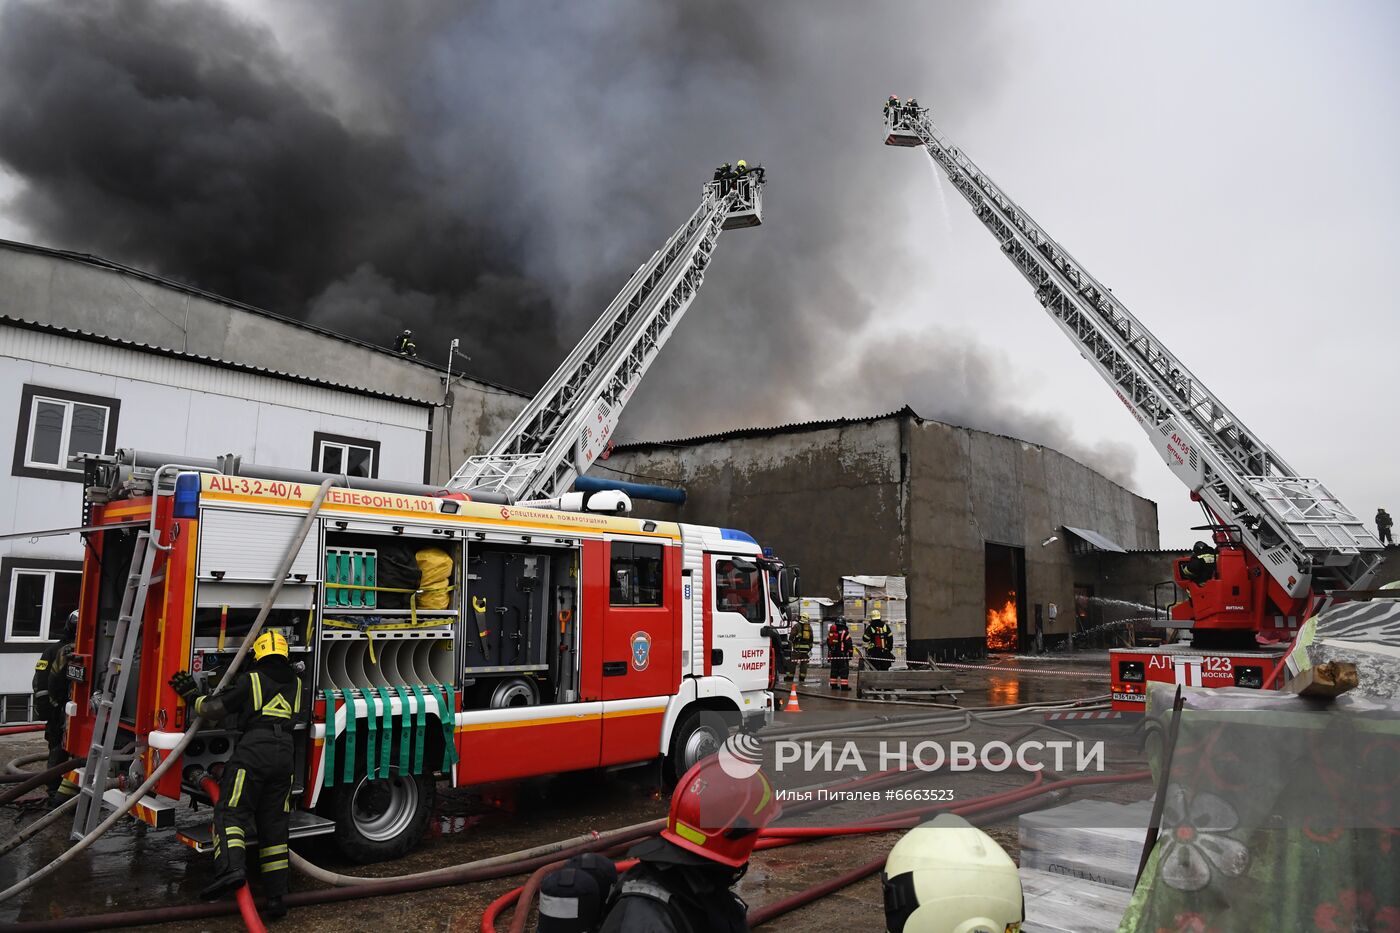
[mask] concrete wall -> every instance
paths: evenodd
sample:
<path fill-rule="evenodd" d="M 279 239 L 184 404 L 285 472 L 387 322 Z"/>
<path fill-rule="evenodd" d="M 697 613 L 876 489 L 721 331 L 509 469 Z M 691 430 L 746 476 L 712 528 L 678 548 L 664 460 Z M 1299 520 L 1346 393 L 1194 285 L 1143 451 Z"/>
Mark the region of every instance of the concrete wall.
<path fill-rule="evenodd" d="M 994 543 L 1023 548 L 1026 565 L 1025 617 L 1028 628 L 1035 603 L 1059 605 L 1058 623 L 1046 627 L 1048 636 L 1066 635 L 1073 626 L 1073 585 L 1078 581 L 1064 524 L 1092 529 L 1129 548 L 1155 548 L 1158 543 L 1156 506 L 1060 453 L 1019 440 L 926 420 L 905 412 L 884 418 L 736 434 L 675 444 L 638 444 L 619 448 L 592 475 L 684 486 L 690 498 L 679 508 L 637 503 L 639 514 L 741 528 L 802 569 L 805 593 L 839 598 L 839 577 L 847 573 L 907 575 L 910 658 L 929 652 L 978 651 L 985 640 L 985 544 Z M 1043 548 L 1040 543 L 1054 533 L 1060 539 Z"/>
<path fill-rule="evenodd" d="M 71 328 L 388 394 L 441 404 L 444 398 L 444 373 L 436 367 L 264 312 L 248 308 L 125 269 L 44 250 L 0 243 L 0 315 Z M 451 417 L 445 407 L 434 412 L 431 481 L 444 481 L 468 454 L 481 452 L 501 433 L 528 399 L 514 391 L 472 380 L 458 380 L 453 387 Z M 446 354 L 423 346 L 419 350 L 439 363 Z M 422 483 L 426 478 L 421 474 L 391 478 Z"/>
<path fill-rule="evenodd" d="M 1061 453 L 1016 439 L 913 418 L 908 421 L 910 524 L 910 658 L 944 647 L 935 643 L 955 640 L 970 651 L 985 634 L 985 542 L 1024 548 L 1026 581 L 1021 618 L 1026 631 L 1032 630 L 1035 604 L 1059 606 L 1057 622 L 1044 621 L 1048 638 L 1066 635 L 1073 626 L 1073 586 L 1077 582 L 1066 525 L 1095 530 L 1127 548 L 1156 548 L 1158 541 L 1156 506 Z M 1042 545 L 1053 534 L 1059 540 Z"/>
<path fill-rule="evenodd" d="M 849 573 L 900 574 L 906 566 L 903 489 L 900 468 L 900 426 L 896 419 L 677 446 L 644 445 L 620 450 L 590 470 L 590 476 L 685 486 L 689 501 L 680 508 L 638 500 L 635 515 L 736 528 L 746 531 L 785 560 L 802 568 L 804 590 L 810 595 L 839 598 L 839 577 Z"/>

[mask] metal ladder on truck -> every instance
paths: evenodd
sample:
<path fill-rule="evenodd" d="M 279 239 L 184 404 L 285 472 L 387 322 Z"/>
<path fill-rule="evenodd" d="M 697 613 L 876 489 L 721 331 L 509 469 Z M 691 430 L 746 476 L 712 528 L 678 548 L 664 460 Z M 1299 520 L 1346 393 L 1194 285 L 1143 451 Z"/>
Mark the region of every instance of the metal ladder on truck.
<path fill-rule="evenodd" d="M 129 681 L 144 618 L 149 588 L 155 580 L 153 574 L 156 557 L 161 548 L 153 541 L 151 530 L 143 528 L 137 532 L 119 614 L 114 629 L 111 650 L 101 684 L 101 691 L 94 699 L 95 713 L 92 743 L 82 775 L 71 836 L 75 841 L 93 831 L 100 821 L 108 776 L 120 734 L 120 723 Z M 153 497 L 152 510 L 157 506 Z"/>
<path fill-rule="evenodd" d="M 904 108 L 889 113 L 884 125 L 886 145 L 923 148 L 998 241 L 1004 254 L 1036 290 L 1036 296 L 1053 321 L 1127 406 L 1171 470 L 1185 483 L 1205 509 L 1211 526 L 1228 528 L 1276 584 L 1280 599 L 1301 615 L 1324 605 L 1329 590 L 1365 589 L 1384 557 L 1378 538 L 1317 479 L 1300 475 L 1252 431 L 1113 295 L 937 129 L 925 109 Z"/>
<path fill-rule="evenodd" d="M 452 477 L 448 487 L 463 491 L 486 490 L 503 494 L 511 501 L 556 498 L 568 491 L 575 480 L 606 449 L 626 403 L 697 294 L 722 230 L 759 225 L 762 221 L 762 182 L 753 173 L 730 181 L 706 183 L 700 206 L 635 273 L 558 369 L 487 453 L 469 458 Z"/>

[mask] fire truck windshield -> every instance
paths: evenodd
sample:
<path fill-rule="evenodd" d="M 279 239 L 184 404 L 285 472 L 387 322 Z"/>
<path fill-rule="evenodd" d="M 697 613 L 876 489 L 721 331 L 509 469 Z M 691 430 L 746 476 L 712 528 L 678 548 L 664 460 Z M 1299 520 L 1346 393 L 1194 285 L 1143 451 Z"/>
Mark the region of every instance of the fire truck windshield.
<path fill-rule="evenodd" d="M 720 610 L 742 614 L 749 622 L 760 623 L 767 621 L 766 605 L 767 601 L 762 572 L 756 564 L 741 558 L 724 558 L 716 562 L 715 569 L 715 592 L 716 604 Z"/>

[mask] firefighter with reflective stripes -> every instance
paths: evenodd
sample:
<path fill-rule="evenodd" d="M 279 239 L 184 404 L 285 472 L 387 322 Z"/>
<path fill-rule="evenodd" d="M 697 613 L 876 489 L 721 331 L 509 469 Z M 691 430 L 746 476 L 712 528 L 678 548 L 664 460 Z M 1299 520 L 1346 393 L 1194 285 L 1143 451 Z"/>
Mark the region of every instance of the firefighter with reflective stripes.
<path fill-rule="evenodd" d="M 878 609 L 871 612 L 871 621 L 866 625 L 863 635 L 863 642 L 866 648 L 866 656 L 875 671 L 889 671 L 894 659 L 893 648 L 893 632 L 888 622 L 883 621 Z"/>
<path fill-rule="evenodd" d="M 831 690 L 850 691 L 849 679 L 850 661 L 854 651 L 852 637 L 844 619 L 840 619 L 831 625 L 826 640 L 827 653 L 830 665 L 829 684 Z"/>
<path fill-rule="evenodd" d="M 805 683 L 814 642 L 814 633 L 810 620 L 800 618 L 793 626 L 789 635 L 791 663 L 786 667 L 784 677 L 785 683 L 792 684 L 794 677 L 794 667 L 796 670 L 796 678 L 799 683 Z"/>
<path fill-rule="evenodd" d="M 294 758 L 292 728 L 301 711 L 302 684 L 288 658 L 288 643 L 281 633 L 270 631 L 262 633 L 252 645 L 256 664 L 216 696 L 205 695 L 192 676 L 183 670 L 172 677 L 169 684 L 189 703 L 196 714 L 211 722 L 232 717 L 241 734 L 220 778 L 220 798 L 215 807 L 213 824 L 216 877 L 200 894 L 206 899 L 215 899 L 235 891 L 246 882 L 246 850 L 251 832 L 255 827 L 260 869 L 268 902 L 263 914 L 272 919 L 286 914 L 281 900 L 288 887 L 288 843 Z"/>
<path fill-rule="evenodd" d="M 45 722 L 44 736 L 48 747 L 47 767 L 51 768 L 68 760 L 70 756 L 63 746 L 67 719 L 66 706 L 70 696 L 70 684 L 66 672 L 69 657 L 72 653 L 79 613 L 75 610 L 69 615 L 58 642 L 45 649 L 36 663 L 32 683 L 34 715 Z M 48 784 L 50 804 L 58 803 L 77 792 L 77 786 L 67 778 L 54 777 Z"/>

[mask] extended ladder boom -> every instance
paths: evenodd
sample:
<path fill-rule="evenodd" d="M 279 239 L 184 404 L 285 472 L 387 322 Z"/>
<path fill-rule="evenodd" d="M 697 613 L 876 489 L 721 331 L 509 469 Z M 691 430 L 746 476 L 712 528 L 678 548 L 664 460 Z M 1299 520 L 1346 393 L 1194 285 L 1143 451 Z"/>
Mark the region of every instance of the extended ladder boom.
<path fill-rule="evenodd" d="M 935 128 L 926 111 L 905 108 L 891 112 L 886 119 L 886 145 L 923 147 L 996 238 L 1003 251 L 1030 283 L 1051 317 L 1130 409 L 1169 467 L 1197 494 L 1219 523 L 1238 527 L 1242 543 L 1257 557 L 1273 579 L 1295 600 L 1327 589 L 1364 588 L 1373 576 L 1381 555 L 1379 539 L 1318 480 L 1299 476 L 1276 452 L 1251 431 L 1096 279 Z"/>
<path fill-rule="evenodd" d="M 448 484 L 454 489 L 500 492 L 513 501 L 558 497 L 569 490 L 574 480 L 606 449 L 627 401 L 696 296 L 722 229 L 759 225 L 762 215 L 762 174 L 753 174 L 704 185 L 701 205 L 636 272 L 555 373 L 486 454 L 469 458 Z"/>

